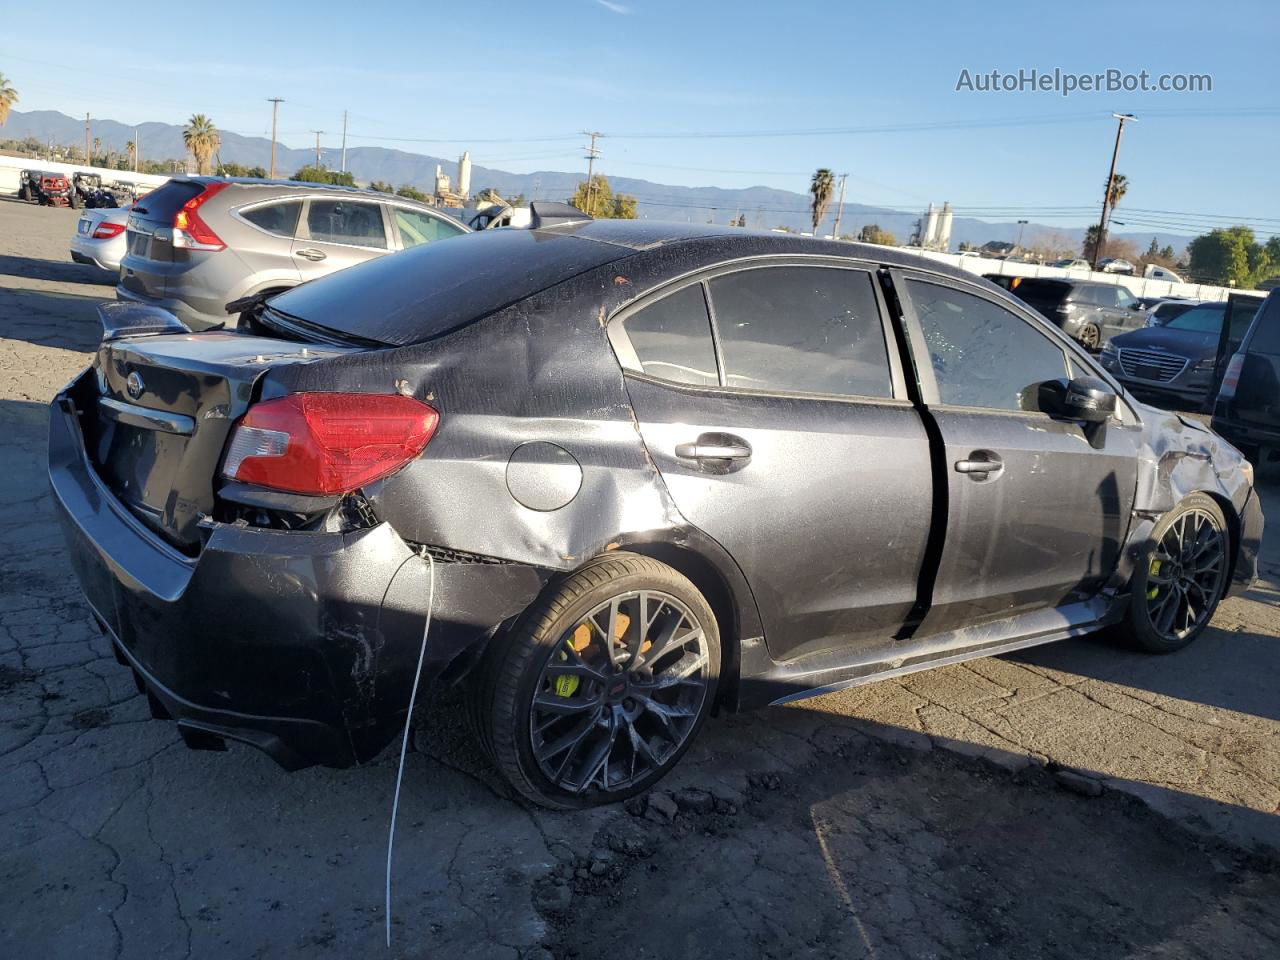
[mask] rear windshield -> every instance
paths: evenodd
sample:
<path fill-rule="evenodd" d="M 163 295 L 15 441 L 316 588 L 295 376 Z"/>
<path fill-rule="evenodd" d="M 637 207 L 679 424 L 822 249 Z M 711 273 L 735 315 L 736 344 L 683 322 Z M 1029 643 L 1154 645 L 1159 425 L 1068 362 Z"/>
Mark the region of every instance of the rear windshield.
<path fill-rule="evenodd" d="M 545 231 L 502 229 L 459 236 L 446 242 L 425 244 L 397 254 L 383 256 L 302 285 L 272 299 L 270 309 L 319 328 L 350 337 L 397 346 L 421 342 L 457 328 L 576 275 L 630 255 L 632 249 Z"/>
<path fill-rule="evenodd" d="M 203 191 L 203 185 L 191 181 L 181 180 L 170 180 L 144 196 L 133 209 L 135 213 L 146 216 L 147 219 L 164 222 L 170 222 L 185 203 Z"/>

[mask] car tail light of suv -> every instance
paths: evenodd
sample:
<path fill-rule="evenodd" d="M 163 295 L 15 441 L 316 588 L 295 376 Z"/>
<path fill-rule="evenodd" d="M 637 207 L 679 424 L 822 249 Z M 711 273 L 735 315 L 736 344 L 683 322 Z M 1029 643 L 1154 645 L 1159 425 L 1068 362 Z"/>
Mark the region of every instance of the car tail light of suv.
<path fill-rule="evenodd" d="M 200 207 L 226 187 L 227 183 L 213 183 L 208 185 L 198 194 L 185 202 L 174 216 L 172 245 L 176 248 L 210 251 L 222 251 L 226 246 L 220 238 L 199 215 Z"/>
<path fill-rule="evenodd" d="M 226 478 L 274 489 L 309 495 L 332 495 L 352 492 L 403 467 L 422 453 L 440 422 L 436 409 L 406 396 L 338 393 L 299 393 L 253 405 L 234 430 L 229 441 L 223 469 Z"/>
<path fill-rule="evenodd" d="M 1226 369 L 1221 383 L 1219 395 L 1223 397 L 1234 397 L 1240 379 L 1245 357 L 1244 353 L 1237 353 L 1232 356 Z"/>

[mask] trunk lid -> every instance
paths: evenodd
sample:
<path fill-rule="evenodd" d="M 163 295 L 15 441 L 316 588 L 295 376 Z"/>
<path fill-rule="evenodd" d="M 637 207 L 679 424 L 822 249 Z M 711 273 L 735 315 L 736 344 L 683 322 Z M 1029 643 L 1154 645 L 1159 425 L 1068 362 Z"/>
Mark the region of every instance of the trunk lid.
<path fill-rule="evenodd" d="M 103 341 L 93 362 L 99 390 L 96 411 L 84 411 L 89 459 L 115 495 L 136 516 L 171 543 L 190 555 L 199 552 L 199 521 L 212 513 L 217 476 L 229 432 L 255 397 L 255 384 L 269 369 L 283 365 L 311 362 L 351 351 L 357 348 L 311 345 L 233 333 L 211 332 L 194 335 L 158 335 Z"/>

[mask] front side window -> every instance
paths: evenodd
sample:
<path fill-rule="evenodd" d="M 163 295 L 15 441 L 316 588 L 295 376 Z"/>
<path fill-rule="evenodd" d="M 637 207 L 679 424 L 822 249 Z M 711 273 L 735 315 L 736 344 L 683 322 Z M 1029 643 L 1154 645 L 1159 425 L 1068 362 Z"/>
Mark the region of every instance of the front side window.
<path fill-rule="evenodd" d="M 709 317 L 701 283 L 694 284 L 662 298 L 633 314 L 624 321 L 623 327 L 645 374 L 665 380 L 701 386 L 718 386 L 719 380 Z"/>
<path fill-rule="evenodd" d="M 263 230 L 274 235 L 289 238 L 293 237 L 297 226 L 302 205 L 302 200 L 293 200 L 262 205 L 240 212 L 241 217 Z"/>
<path fill-rule="evenodd" d="M 1217 335 L 1221 333 L 1225 314 L 1225 303 L 1199 305 L 1191 308 L 1172 319 L 1165 325 L 1166 329 L 1192 331 Z"/>
<path fill-rule="evenodd" d="M 386 249 L 387 244 L 381 209 L 376 203 L 343 200 L 311 199 L 307 219 L 309 234 L 312 240 Z"/>
<path fill-rule="evenodd" d="M 912 279 L 907 280 L 908 291 L 924 335 L 942 404 L 1008 410 L 1037 410 L 1038 386 L 1045 381 L 1067 377 L 1066 353 L 1026 321 L 1006 309 L 977 296 L 940 285 Z"/>
<path fill-rule="evenodd" d="M 421 211 L 395 206 L 392 210 L 402 247 L 406 249 L 460 235 L 463 231 L 461 227 L 449 223 L 443 219 Z"/>
<path fill-rule="evenodd" d="M 862 270 L 801 266 L 778 266 L 746 270 L 713 278 L 709 284 L 728 386 L 768 392 L 791 392 L 891 398 L 892 384 L 888 356 L 872 275 Z"/>

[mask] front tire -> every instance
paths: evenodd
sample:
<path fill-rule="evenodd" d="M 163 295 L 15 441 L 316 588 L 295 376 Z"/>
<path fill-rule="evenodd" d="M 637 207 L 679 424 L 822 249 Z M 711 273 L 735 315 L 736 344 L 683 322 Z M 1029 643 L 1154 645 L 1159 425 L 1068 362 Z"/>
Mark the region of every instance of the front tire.
<path fill-rule="evenodd" d="M 1154 653 L 1170 653 L 1188 646 L 1205 630 L 1224 594 L 1228 580 L 1231 540 L 1226 518 L 1215 500 L 1204 494 L 1192 494 L 1161 519 L 1152 532 L 1151 541 L 1139 559 L 1131 583 L 1131 595 L 1126 627 L 1130 639 L 1139 649 Z"/>
<path fill-rule="evenodd" d="M 721 649 L 716 620 L 704 597 L 686 577 L 663 563 L 635 554 L 613 553 L 589 563 L 546 590 L 509 633 L 495 639 L 472 686 L 473 716 L 481 739 L 496 766 L 519 793 L 546 807 L 571 809 L 618 801 L 646 790 L 669 772 L 690 745 L 716 698 Z"/>
<path fill-rule="evenodd" d="M 1084 326 L 1081 330 L 1079 339 L 1081 344 L 1088 350 L 1092 352 L 1098 350 L 1101 342 L 1101 332 L 1099 328 L 1096 324 L 1090 323 Z"/>

